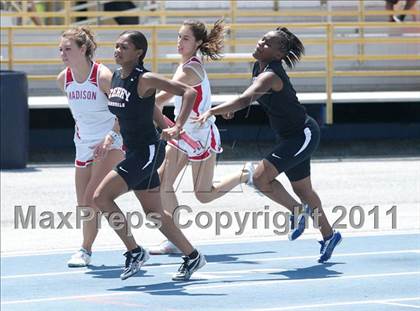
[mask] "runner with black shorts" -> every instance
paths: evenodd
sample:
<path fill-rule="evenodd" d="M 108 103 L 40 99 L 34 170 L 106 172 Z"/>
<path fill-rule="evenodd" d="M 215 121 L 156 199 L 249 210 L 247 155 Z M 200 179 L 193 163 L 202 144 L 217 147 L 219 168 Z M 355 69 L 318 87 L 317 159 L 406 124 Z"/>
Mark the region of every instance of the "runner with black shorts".
<path fill-rule="evenodd" d="M 240 110 L 250 105 L 255 100 L 261 105 L 268 115 L 271 127 L 278 138 L 278 142 L 272 150 L 258 165 L 253 173 L 252 180 L 255 187 L 261 192 L 274 201 L 288 208 L 293 214 L 295 207 L 299 207 L 299 213 L 291 219 L 293 225 L 289 236 L 289 240 L 294 240 L 302 234 L 305 228 L 308 214 L 312 215 L 313 210 L 317 210 L 317 217 L 323 239 L 321 243 L 321 248 L 319 262 L 326 262 L 331 256 L 334 249 L 341 241 L 341 234 L 332 229 L 322 209 L 322 205 L 319 197 L 312 187 L 310 175 L 310 158 L 318 145 L 320 137 L 320 131 L 316 122 L 307 115 L 304 107 L 299 102 L 294 89 L 287 74 L 283 68 L 282 61 L 291 69 L 299 61 L 304 51 L 303 45 L 299 39 L 285 27 L 266 33 L 258 42 L 253 56 L 257 61 L 253 68 L 253 83 L 244 93 L 234 99 L 209 110 L 198 118 L 198 123 L 203 123 L 210 117 Z M 298 196 L 302 203 L 296 201 L 276 178 L 283 171 L 290 180 L 294 192 Z"/>
<path fill-rule="evenodd" d="M 195 271 L 204 266 L 206 262 L 205 257 L 196 250 L 192 246 L 182 233 L 175 225 L 170 214 L 165 212 L 162 206 L 159 186 L 160 182 L 157 170 L 163 161 L 165 152 L 164 143 L 160 140 L 153 120 L 162 128 L 162 136 L 166 141 L 178 137 L 192 109 L 196 96 L 196 91 L 192 88 L 179 82 L 172 81 L 146 70 L 143 66 L 143 60 L 147 51 L 147 40 L 141 32 L 135 31 L 126 31 L 121 34 L 116 42 L 114 56 L 117 64 L 122 65 L 113 75 L 108 105 L 111 112 L 117 116 L 124 145 L 126 149 L 126 158 L 116 166 L 115 170 L 110 172 L 99 186 L 94 195 L 94 201 L 98 207 L 106 216 L 111 226 L 116 232 L 127 247 L 125 268 L 120 277 L 124 280 L 138 272 L 140 268 L 149 258 L 148 252 L 137 244 L 133 236 L 129 232 L 126 218 L 116 204 L 115 199 L 125 192 L 133 190 L 147 216 L 150 213 L 156 213 L 160 222 L 160 231 L 181 250 L 184 255 L 182 264 L 177 273 L 173 276 L 173 280 L 188 280 Z M 167 128 L 162 114 L 155 106 L 155 97 L 156 89 L 168 91 L 183 98 L 183 104 L 180 114 L 173 127 Z M 97 152 L 100 157 L 103 150 L 98 149 Z M 116 213 L 120 216 L 117 218 L 110 216 Z"/>

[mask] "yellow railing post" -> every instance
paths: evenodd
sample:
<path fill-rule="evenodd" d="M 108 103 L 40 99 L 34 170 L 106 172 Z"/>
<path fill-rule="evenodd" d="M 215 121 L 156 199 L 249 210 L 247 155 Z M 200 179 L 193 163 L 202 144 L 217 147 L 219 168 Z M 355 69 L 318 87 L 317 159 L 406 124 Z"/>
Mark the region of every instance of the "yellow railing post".
<path fill-rule="evenodd" d="M 64 25 L 69 26 L 71 22 L 71 2 L 69 1 L 64 1 L 64 10 L 65 14 L 64 21 Z"/>
<path fill-rule="evenodd" d="M 158 9 L 163 13 L 160 16 L 160 23 L 162 24 L 166 24 L 166 15 L 165 0 L 161 0 L 160 2 L 159 0 L 159 7 Z"/>
<path fill-rule="evenodd" d="M 328 23 L 326 27 L 327 35 L 327 44 L 326 51 L 327 49 L 326 68 L 326 93 L 327 97 L 326 102 L 326 123 L 330 126 L 333 122 L 333 102 L 332 98 L 333 86 L 334 62 L 334 55 L 333 57 L 334 49 L 334 29 L 332 23 Z"/>
<path fill-rule="evenodd" d="M 13 34 L 12 29 L 10 26 L 8 29 L 8 69 L 11 70 L 13 69 Z"/>
<path fill-rule="evenodd" d="M 358 12 L 359 14 L 359 22 L 365 22 L 365 7 L 364 0 L 359 0 Z"/>
<path fill-rule="evenodd" d="M 96 11 L 101 11 L 102 9 L 101 3 L 98 1 L 96 3 Z M 96 25 L 100 25 L 101 24 L 100 22 L 100 18 L 98 15 L 96 18 Z"/>
<path fill-rule="evenodd" d="M 358 7 L 359 15 L 358 17 L 359 23 L 364 23 L 365 21 L 365 13 L 364 0 L 359 0 L 359 9 Z M 358 52 L 359 56 L 364 56 L 365 54 L 365 46 L 364 42 L 361 42 L 358 46 Z M 361 39 L 364 39 L 365 35 L 365 30 L 363 26 L 361 26 L 358 28 L 359 36 Z M 364 62 L 363 61 L 363 60 L 358 60 L 359 64 Z"/>
<path fill-rule="evenodd" d="M 157 27 L 155 26 L 153 26 L 152 31 L 152 71 L 154 72 L 158 72 L 158 66 L 157 62 L 158 56 L 158 46 L 157 42 L 158 40 L 157 31 Z"/>
<path fill-rule="evenodd" d="M 235 0 L 230 0 L 230 14 L 231 24 L 236 24 L 237 8 L 237 1 Z M 230 30 L 230 38 L 234 43 L 236 39 L 236 29 L 232 27 Z M 230 51 L 231 53 L 235 53 L 236 49 L 236 45 L 230 45 Z"/>
<path fill-rule="evenodd" d="M 278 10 L 279 12 L 279 0 L 273 0 L 273 10 L 277 12 Z"/>
<path fill-rule="evenodd" d="M 22 23 L 20 24 L 25 25 L 27 24 L 28 17 L 27 19 L 26 13 L 28 13 L 28 3 L 29 2 L 25 1 L 20 2 L 22 3 L 22 10 L 25 14 L 22 18 Z"/>

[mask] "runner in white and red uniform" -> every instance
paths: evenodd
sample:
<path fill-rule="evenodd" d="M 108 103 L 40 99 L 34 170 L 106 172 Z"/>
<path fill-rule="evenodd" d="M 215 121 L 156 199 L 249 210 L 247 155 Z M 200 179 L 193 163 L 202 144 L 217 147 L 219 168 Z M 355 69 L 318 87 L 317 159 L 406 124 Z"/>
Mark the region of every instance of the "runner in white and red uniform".
<path fill-rule="evenodd" d="M 82 223 L 83 231 L 83 240 L 80 250 L 73 255 L 68 262 L 68 267 L 81 267 L 89 265 L 91 258 L 91 249 L 98 232 L 98 211 L 93 202 L 93 194 L 104 177 L 124 156 L 122 149 L 122 140 L 119 134 L 119 127 L 114 116 L 108 111 L 108 96 L 112 77 L 112 73 L 106 66 L 98 64 L 92 60 L 96 45 L 92 32 L 86 27 L 76 27 L 66 31 L 61 35 L 59 47 L 61 59 L 67 67 L 59 73 L 57 80 L 59 87 L 66 95 L 72 115 L 75 121 L 75 129 L 74 140 L 76 152 L 75 161 L 75 184 L 78 210 L 88 218 Z M 101 160 L 94 160 L 100 156 Z"/>
<path fill-rule="evenodd" d="M 219 131 L 215 123 L 216 118 L 209 119 L 206 124 L 201 126 L 198 123 L 194 122 L 194 118 L 211 108 L 211 93 L 210 84 L 202 63 L 197 56 L 193 56 L 184 63 L 180 65 L 177 71 L 182 71 L 186 68 L 190 68 L 200 79 L 202 81 L 192 87 L 197 91 L 197 96 L 190 117 L 185 124 L 183 128 L 185 132 L 202 146 L 202 149 L 196 150 L 183 140 L 173 140 L 169 141 L 170 145 L 177 148 L 187 154 L 190 161 L 200 161 L 208 159 L 212 154 L 212 152 L 221 154 L 222 150 Z M 175 119 L 178 115 L 182 104 L 182 98 L 178 96 L 175 96 L 174 101 L 174 109 Z M 196 70 L 197 66 L 200 70 Z"/>
<path fill-rule="evenodd" d="M 168 141 L 165 160 L 159 169 L 159 174 L 161 178 L 161 188 L 163 205 L 168 212 L 172 214 L 179 205 L 174 190 L 173 185 L 178 175 L 191 160 L 195 196 L 202 203 L 208 203 L 222 196 L 241 183 L 249 182 L 252 168 L 251 163 L 247 163 L 244 169 L 224 178 L 216 184 L 213 183 L 214 171 L 216 164 L 216 154 L 222 152 L 219 132 L 215 124 L 215 118 L 209 118 L 206 123 L 201 125 L 196 122 L 197 118 L 211 107 L 211 91 L 209 81 L 201 59 L 197 55 L 197 53 L 215 60 L 219 59 L 223 47 L 224 33 L 224 27 L 223 20 L 218 20 L 208 34 L 205 24 L 199 21 L 186 20 L 179 30 L 177 46 L 181 61 L 172 79 L 192 86 L 197 92 L 197 97 L 189 118 L 182 129 L 194 140 L 198 141 L 202 148 L 195 149 L 182 139 Z M 177 249 L 173 243 L 166 241 L 160 245 L 149 249 L 152 254 L 159 254 L 178 253 Z M 166 92 L 160 92 L 156 99 L 156 103 L 160 109 L 173 95 Z M 177 118 L 181 105 L 179 98 L 175 96 L 175 118 Z"/>
<path fill-rule="evenodd" d="M 72 71 L 70 67 L 66 68 L 64 84 L 64 90 L 66 94 L 71 112 L 75 121 L 75 128 L 74 141 L 76 149 L 75 167 L 85 167 L 93 162 L 94 156 L 94 146 L 101 142 L 109 131 L 112 130 L 115 123 L 115 117 L 110 112 L 107 105 L 108 101 L 107 95 L 99 88 L 98 78 L 99 74 L 99 68 L 104 65 L 96 63 L 92 63 L 91 70 L 87 79 L 80 83 L 74 79 Z M 122 140 L 118 140 L 111 145 L 111 149 L 121 149 L 122 145 Z"/>

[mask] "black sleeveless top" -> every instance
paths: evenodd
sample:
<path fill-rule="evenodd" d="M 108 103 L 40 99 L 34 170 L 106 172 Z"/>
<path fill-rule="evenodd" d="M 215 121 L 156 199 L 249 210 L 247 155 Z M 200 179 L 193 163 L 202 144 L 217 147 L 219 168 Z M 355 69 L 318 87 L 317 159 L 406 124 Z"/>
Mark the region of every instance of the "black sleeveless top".
<path fill-rule="evenodd" d="M 110 112 L 117 116 L 119 121 L 120 129 L 124 144 L 129 149 L 135 149 L 142 146 L 156 143 L 159 138 L 157 131 L 153 122 L 153 115 L 155 103 L 155 94 L 145 98 L 138 96 L 137 88 L 139 77 L 147 71 L 143 66 L 136 66 L 129 76 L 123 79 L 121 77 L 121 67 L 114 72 L 112 79 L 108 105 Z"/>
<path fill-rule="evenodd" d="M 283 87 L 281 91 L 275 91 L 271 89 L 264 95 L 260 97 L 257 101 L 263 108 L 268 115 L 271 128 L 275 131 L 278 136 L 283 137 L 293 136 L 303 130 L 306 117 L 306 110 L 304 106 L 300 104 L 290 80 L 282 65 L 281 61 L 273 61 L 266 66 L 261 73 L 266 72 L 273 72 L 283 81 Z M 259 63 L 255 62 L 253 69 L 253 81 L 259 74 Z"/>

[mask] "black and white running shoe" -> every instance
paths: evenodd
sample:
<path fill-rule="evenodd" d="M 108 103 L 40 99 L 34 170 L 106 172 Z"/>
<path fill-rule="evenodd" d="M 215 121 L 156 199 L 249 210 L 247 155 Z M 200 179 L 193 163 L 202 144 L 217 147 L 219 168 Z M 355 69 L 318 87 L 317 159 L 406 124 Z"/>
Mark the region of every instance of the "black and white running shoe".
<path fill-rule="evenodd" d="M 125 264 L 125 268 L 123 272 L 120 276 L 121 280 L 124 280 L 134 275 L 139 271 L 140 271 L 141 266 L 150 258 L 149 253 L 144 249 L 140 247 L 137 248 L 137 249 L 123 253 L 126 258 Z"/>
<path fill-rule="evenodd" d="M 172 280 L 177 281 L 185 281 L 189 280 L 192 274 L 196 271 L 201 268 L 207 263 L 205 257 L 200 253 L 195 257 L 197 258 L 192 259 L 187 256 L 182 257 L 184 261 L 178 270 L 178 272 L 173 275 Z"/>

